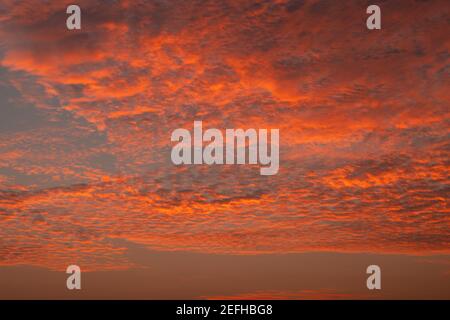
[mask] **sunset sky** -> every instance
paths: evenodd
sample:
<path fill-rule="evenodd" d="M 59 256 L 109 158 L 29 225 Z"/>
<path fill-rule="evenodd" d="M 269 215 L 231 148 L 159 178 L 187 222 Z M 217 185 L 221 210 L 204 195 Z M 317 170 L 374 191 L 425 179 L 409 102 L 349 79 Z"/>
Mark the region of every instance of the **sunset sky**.
<path fill-rule="evenodd" d="M 160 299 L 183 298 L 209 299 L 242 298 L 330 299 L 339 298 L 429 298 L 450 299 L 450 129 L 450 79 L 449 75 L 450 7 L 449 0 L 347 1 L 319 0 L 86 0 L 66 1 L 0 0 L 0 298 L 109 298 Z M 170 159 L 172 131 L 182 127 L 192 131 L 194 119 L 203 121 L 203 128 L 276 128 L 280 130 L 280 169 L 277 175 L 260 176 L 259 165 L 174 165 Z M 65 286 L 67 265 L 78 264 L 83 272 L 83 290 L 70 293 Z M 376 292 L 366 290 L 366 267 L 371 264 L 381 265 L 383 290 Z M 82 30 L 66 30 L 66 7 L 75 2 L 82 10 Z M 378 3 L 382 13 L 382 30 L 366 29 L 366 7 Z"/>

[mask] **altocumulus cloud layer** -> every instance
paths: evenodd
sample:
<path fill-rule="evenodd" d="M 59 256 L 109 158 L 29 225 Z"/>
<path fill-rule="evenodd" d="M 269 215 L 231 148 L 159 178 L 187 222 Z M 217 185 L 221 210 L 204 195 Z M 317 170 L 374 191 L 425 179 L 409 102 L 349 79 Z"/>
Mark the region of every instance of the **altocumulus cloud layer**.
<path fill-rule="evenodd" d="M 76 1 L 82 9 L 82 31 L 68 31 L 65 27 L 65 4 L 56 0 L 47 2 L 0 0 L 0 265 L 26 264 L 60 270 L 73 260 L 91 270 L 122 269 L 132 267 L 124 241 L 155 250 L 229 254 L 288 253 L 319 251 L 431 254 L 448 254 L 450 245 L 449 192 L 449 1 L 379 1 L 382 11 L 382 31 L 368 31 L 365 26 L 367 1 L 91 1 Z M 257 166 L 173 166 L 170 160 L 170 133 L 178 127 L 191 128 L 194 120 L 203 120 L 204 128 L 280 128 L 280 169 L 276 176 L 261 177 Z"/>

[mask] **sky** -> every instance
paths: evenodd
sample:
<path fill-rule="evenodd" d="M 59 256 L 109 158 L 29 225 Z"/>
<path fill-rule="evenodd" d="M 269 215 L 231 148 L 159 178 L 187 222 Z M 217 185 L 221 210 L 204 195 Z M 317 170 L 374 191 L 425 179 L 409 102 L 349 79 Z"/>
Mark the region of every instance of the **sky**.
<path fill-rule="evenodd" d="M 450 6 L 447 0 L 418 0 L 376 1 L 381 9 L 381 30 L 366 29 L 366 9 L 373 1 L 289 0 L 164 0 L 152 1 L 76 0 L 82 11 L 81 30 L 67 30 L 67 1 L 0 0 L 0 299 L 43 298 L 223 299 L 228 298 L 353 299 L 389 298 L 450 299 L 449 133 L 449 86 Z M 204 128 L 280 129 L 280 171 L 274 176 L 260 176 L 259 165 L 174 165 L 171 160 L 171 133 L 179 127 L 193 131 L 193 122 L 202 120 Z M 78 293 L 65 289 L 66 266 L 78 264 L 83 272 L 83 289 Z M 366 290 L 366 267 L 371 264 L 381 265 L 383 289 L 376 292 Z"/>

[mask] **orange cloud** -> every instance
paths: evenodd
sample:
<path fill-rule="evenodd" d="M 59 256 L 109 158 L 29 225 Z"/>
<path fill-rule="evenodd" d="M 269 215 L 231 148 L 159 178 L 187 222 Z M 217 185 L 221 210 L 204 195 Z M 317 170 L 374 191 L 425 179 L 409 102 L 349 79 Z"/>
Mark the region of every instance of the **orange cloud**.
<path fill-rule="evenodd" d="M 64 28 L 65 9 L 56 3 L 36 7 L 30 16 L 31 1 L 2 1 L 7 15 L 0 19 L 0 88 L 2 96 L 0 127 L 0 265 L 29 264 L 60 269 L 69 259 L 81 261 L 92 270 L 131 267 L 125 253 L 127 249 L 113 240 L 124 239 L 158 250 L 248 254 L 320 251 L 403 253 L 414 254 L 449 253 L 448 164 L 448 27 L 441 9 L 447 5 L 446 1 L 416 2 L 405 0 L 383 4 L 383 32 L 369 32 L 364 25 L 361 2 L 293 1 L 233 1 L 221 4 L 214 1 L 163 3 L 144 2 L 137 6 L 129 1 L 119 1 L 106 5 L 98 1 L 79 1 L 83 11 L 83 29 L 72 32 Z M 219 128 L 280 128 L 281 169 L 271 180 L 258 176 L 256 167 L 175 167 L 170 161 L 170 132 L 179 127 L 191 128 L 193 120 L 203 120 L 204 126 Z"/>

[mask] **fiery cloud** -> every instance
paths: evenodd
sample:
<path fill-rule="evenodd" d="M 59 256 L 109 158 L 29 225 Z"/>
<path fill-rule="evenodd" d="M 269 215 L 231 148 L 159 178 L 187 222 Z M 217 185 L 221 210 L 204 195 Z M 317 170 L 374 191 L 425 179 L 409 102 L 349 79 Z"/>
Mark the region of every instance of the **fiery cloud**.
<path fill-rule="evenodd" d="M 121 269 L 137 266 L 126 255 L 121 239 L 157 250 L 231 254 L 290 253 L 317 251 L 405 253 L 417 255 L 450 254 L 449 181 L 449 14 L 447 0 L 382 2 L 383 29 L 373 32 L 365 29 L 365 1 L 172 1 L 77 1 L 82 9 L 82 30 L 68 31 L 65 27 L 65 7 L 59 0 L 37 5 L 31 1 L 0 1 L 0 264 L 5 265 L 29 264 L 57 270 L 76 260 L 90 270 Z M 280 128 L 281 167 L 277 176 L 261 177 L 253 166 L 205 166 L 175 167 L 170 161 L 170 133 L 178 127 L 191 128 L 194 120 L 202 120 L 205 127 L 228 128 Z"/>

